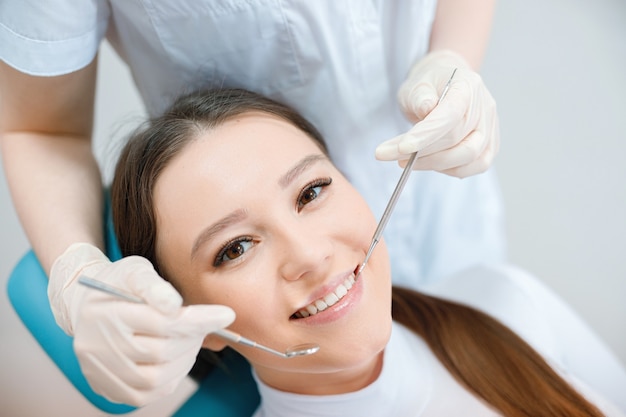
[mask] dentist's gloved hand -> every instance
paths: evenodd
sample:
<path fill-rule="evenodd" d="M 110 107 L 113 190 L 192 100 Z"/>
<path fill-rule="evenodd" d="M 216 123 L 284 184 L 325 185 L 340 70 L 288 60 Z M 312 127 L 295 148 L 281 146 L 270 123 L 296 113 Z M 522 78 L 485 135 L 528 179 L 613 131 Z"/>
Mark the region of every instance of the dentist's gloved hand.
<path fill-rule="evenodd" d="M 375 152 L 378 160 L 399 160 L 403 166 L 412 153 L 419 152 L 414 168 L 418 170 L 433 170 L 461 178 L 484 172 L 489 168 L 499 148 L 500 136 L 498 119 L 495 102 L 480 77 L 461 56 L 451 51 L 442 50 L 432 52 L 416 63 L 398 93 L 399 103 L 405 114 L 416 125 L 405 134 L 398 136 L 379 145 Z M 437 101 L 455 68 L 457 69 L 447 94 L 438 106 Z"/>
<path fill-rule="evenodd" d="M 203 305 L 182 306 L 182 298 L 172 285 L 159 277 L 150 262 L 144 258 L 135 256 L 125 258 L 113 263 L 97 248 L 84 242 L 70 246 L 53 264 L 49 280 L 48 294 L 55 319 L 65 332 L 74 336 L 74 348 L 83 372 L 94 391 L 113 401 L 136 406 L 143 405 L 172 393 L 192 368 L 206 334 L 230 325 L 235 317 L 234 311 L 227 306 Z M 134 303 L 81 285 L 77 280 L 81 274 L 110 284 L 144 299 L 146 304 Z"/>

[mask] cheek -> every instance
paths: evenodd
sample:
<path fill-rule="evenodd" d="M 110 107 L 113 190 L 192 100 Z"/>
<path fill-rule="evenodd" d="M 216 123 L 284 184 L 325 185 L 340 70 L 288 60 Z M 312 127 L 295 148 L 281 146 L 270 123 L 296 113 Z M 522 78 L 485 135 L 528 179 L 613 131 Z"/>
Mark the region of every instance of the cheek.
<path fill-rule="evenodd" d="M 217 304 L 212 299 L 210 291 L 202 286 L 182 285 L 178 285 L 177 287 L 184 301 L 185 305 L 204 304 Z"/>
<path fill-rule="evenodd" d="M 179 292 L 183 299 L 184 305 L 207 304 L 223 304 L 224 295 L 228 290 L 227 285 L 211 278 L 191 267 L 186 270 L 183 268 L 172 268 L 171 277 L 171 283 Z"/>
<path fill-rule="evenodd" d="M 336 211 L 335 217 L 338 223 L 344 230 L 346 229 L 353 241 L 363 245 L 368 245 L 376 228 L 377 223 L 374 216 L 366 202 L 356 190 L 350 188 L 351 192 L 344 193 L 345 197 L 341 205 Z"/>
<path fill-rule="evenodd" d="M 185 285 L 181 294 L 187 304 L 220 304 L 232 306 L 230 300 L 234 299 L 227 285 L 216 285 L 209 280 L 200 278 L 193 284 Z"/>

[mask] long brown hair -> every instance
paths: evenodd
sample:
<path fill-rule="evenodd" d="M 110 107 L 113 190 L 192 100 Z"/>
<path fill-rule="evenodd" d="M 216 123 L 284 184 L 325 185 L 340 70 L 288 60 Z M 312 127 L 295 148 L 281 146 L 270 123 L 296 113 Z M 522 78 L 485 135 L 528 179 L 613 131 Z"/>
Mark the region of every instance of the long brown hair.
<path fill-rule="evenodd" d="M 571 387 L 525 342 L 508 328 L 493 318 L 470 307 L 410 290 L 394 287 L 392 295 L 392 318 L 409 328 L 421 337 L 453 376 L 470 391 L 506 416 L 601 416 L 600 412 Z M 155 252 L 156 224 L 152 197 L 154 186 L 161 172 L 173 157 L 202 131 L 213 128 L 240 114 L 255 111 L 273 114 L 300 128 L 326 153 L 326 147 L 320 134 L 310 123 L 290 108 L 248 91 L 236 89 L 221 89 L 196 92 L 178 99 L 165 114 L 151 121 L 133 135 L 123 150 L 116 169 L 111 191 L 114 226 L 123 256 L 140 255 L 151 261 L 157 270 L 161 269 Z"/>

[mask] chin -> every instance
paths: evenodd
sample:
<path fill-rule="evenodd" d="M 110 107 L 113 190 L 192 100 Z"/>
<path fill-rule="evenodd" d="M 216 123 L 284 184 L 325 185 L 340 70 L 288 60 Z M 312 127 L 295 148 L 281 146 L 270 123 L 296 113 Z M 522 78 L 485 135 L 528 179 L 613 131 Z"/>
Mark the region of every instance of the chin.
<path fill-rule="evenodd" d="M 373 360 L 384 350 L 388 343 L 391 335 L 391 317 L 390 314 L 387 320 L 378 320 L 374 326 L 366 324 L 356 332 L 354 334 L 353 341 L 348 340 L 338 345 L 328 346 L 333 352 L 327 352 L 328 356 L 335 363 L 338 368 L 351 368 L 363 366 Z M 323 345 L 318 353 L 322 353 Z"/>

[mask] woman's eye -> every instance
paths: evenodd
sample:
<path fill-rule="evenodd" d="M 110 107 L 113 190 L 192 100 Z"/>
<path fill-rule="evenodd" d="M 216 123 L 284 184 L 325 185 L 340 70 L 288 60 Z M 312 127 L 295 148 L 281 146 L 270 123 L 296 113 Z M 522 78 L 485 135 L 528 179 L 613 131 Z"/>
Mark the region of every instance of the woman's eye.
<path fill-rule="evenodd" d="M 248 238 L 234 240 L 226 244 L 219 252 L 214 262 L 214 266 L 218 266 L 225 262 L 231 261 L 243 255 L 253 244 L 252 239 Z"/>
<path fill-rule="evenodd" d="M 315 186 L 317 187 L 312 187 L 305 190 L 302 194 L 299 201 L 300 206 L 306 205 L 307 204 L 314 200 L 318 196 L 321 191 L 322 186 Z"/>
<path fill-rule="evenodd" d="M 319 196 L 322 191 L 323 187 L 328 186 L 332 181 L 331 177 L 326 179 L 316 180 L 316 181 L 306 186 L 302 191 L 298 199 L 298 207 L 299 209 L 308 204 Z"/>

